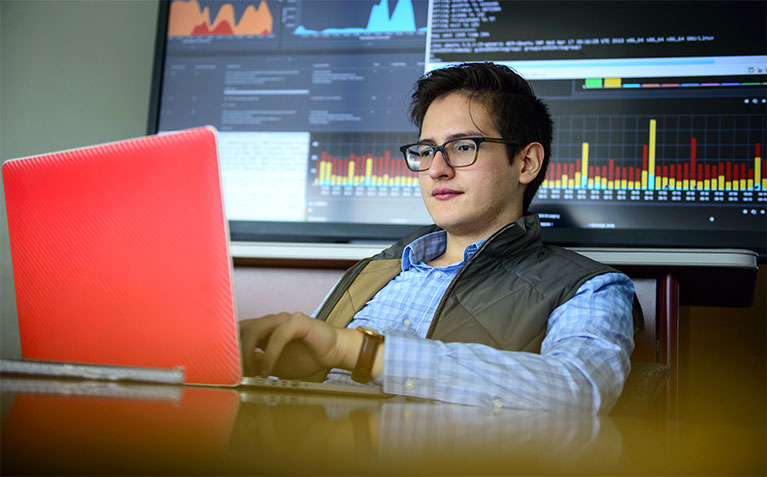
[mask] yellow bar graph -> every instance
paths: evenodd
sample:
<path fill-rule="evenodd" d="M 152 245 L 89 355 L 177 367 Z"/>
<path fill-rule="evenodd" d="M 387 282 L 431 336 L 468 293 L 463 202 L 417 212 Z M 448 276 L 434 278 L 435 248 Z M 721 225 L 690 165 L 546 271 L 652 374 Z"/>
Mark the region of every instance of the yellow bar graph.
<path fill-rule="evenodd" d="M 599 138 L 587 136 L 581 142 L 581 151 L 578 157 L 577 142 L 565 154 L 567 158 L 556 164 L 556 172 L 543 182 L 545 188 L 651 190 L 694 191 L 712 190 L 719 191 L 767 191 L 767 179 L 762 161 L 762 142 L 749 145 L 750 151 L 743 150 L 735 151 L 731 157 L 711 158 L 698 158 L 698 138 L 694 135 L 699 131 L 691 131 L 689 157 L 685 149 L 686 144 L 677 144 L 676 150 L 669 148 L 674 145 L 666 144 L 667 140 L 676 137 L 669 130 L 664 118 L 658 119 L 647 117 L 643 121 L 645 128 L 636 149 L 625 156 L 611 157 L 613 153 L 600 142 L 595 142 L 594 150 L 589 146 Z M 621 78 L 604 78 L 604 87 L 621 87 Z M 676 128 L 676 123 L 671 123 L 671 128 Z M 604 151 L 608 151 L 609 156 L 603 156 Z"/>
<path fill-rule="evenodd" d="M 319 179 L 318 179 L 320 183 L 325 183 L 328 179 L 328 169 L 329 163 L 325 162 L 320 162 L 319 175 Z"/>
<path fill-rule="evenodd" d="M 657 120 L 651 118 L 650 123 L 649 141 L 648 156 L 648 165 L 649 183 L 648 185 L 650 189 L 656 189 L 657 187 L 655 183 L 655 161 L 656 139 L 656 134 Z M 644 172 L 643 174 L 643 183 L 644 181 Z"/>

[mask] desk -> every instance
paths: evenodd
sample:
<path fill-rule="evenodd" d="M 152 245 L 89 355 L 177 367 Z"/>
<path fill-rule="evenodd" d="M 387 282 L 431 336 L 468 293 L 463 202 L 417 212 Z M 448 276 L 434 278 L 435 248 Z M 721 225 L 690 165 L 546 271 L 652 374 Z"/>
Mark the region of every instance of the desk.
<path fill-rule="evenodd" d="M 663 419 L 522 412 L 393 399 L 336 397 L 327 395 L 185 386 L 148 385 L 32 379 L 2 376 L 1 474 L 52 474 L 335 475 L 453 475 L 504 474 L 547 475 L 556 474 L 605 475 L 628 474 L 657 475 L 740 474 L 761 475 L 765 474 L 765 436 L 763 421 L 747 427 L 714 420 L 691 420 L 672 423 Z"/>

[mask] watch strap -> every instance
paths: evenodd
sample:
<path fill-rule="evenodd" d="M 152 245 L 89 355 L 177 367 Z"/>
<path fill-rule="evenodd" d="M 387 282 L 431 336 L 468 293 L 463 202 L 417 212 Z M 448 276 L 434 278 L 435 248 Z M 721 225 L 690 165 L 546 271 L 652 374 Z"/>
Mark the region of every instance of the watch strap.
<path fill-rule="evenodd" d="M 360 327 L 356 329 L 361 332 L 363 337 L 362 345 L 360 351 L 357 362 L 351 376 L 354 381 L 360 383 L 369 383 L 372 379 L 372 370 L 379 346 L 384 342 L 384 336 L 372 329 L 365 327 Z"/>

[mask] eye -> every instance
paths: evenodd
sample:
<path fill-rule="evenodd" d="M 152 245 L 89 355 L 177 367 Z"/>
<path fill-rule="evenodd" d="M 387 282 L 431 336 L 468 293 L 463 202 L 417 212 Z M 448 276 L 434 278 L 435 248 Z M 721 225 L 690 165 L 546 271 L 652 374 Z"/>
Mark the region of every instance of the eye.
<path fill-rule="evenodd" d="M 430 145 L 418 145 L 416 151 L 420 157 L 424 158 L 424 157 L 428 158 L 429 157 L 433 154 L 433 147 Z"/>
<path fill-rule="evenodd" d="M 472 152 L 476 149 L 476 142 L 469 140 L 459 140 L 454 142 L 452 146 L 453 150 L 459 153 L 463 153 Z"/>

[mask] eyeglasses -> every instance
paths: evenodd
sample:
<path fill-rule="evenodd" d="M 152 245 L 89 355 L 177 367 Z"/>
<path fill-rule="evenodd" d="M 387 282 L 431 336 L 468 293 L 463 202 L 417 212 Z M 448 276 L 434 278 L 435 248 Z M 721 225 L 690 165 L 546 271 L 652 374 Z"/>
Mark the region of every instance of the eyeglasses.
<path fill-rule="evenodd" d="M 450 167 L 455 168 L 466 167 L 475 163 L 478 156 L 479 145 L 483 142 L 501 143 L 503 144 L 514 145 L 518 143 L 511 142 L 498 138 L 476 137 L 468 137 L 454 139 L 447 141 L 440 146 L 436 146 L 428 143 L 417 143 L 409 144 L 399 147 L 406 160 L 407 166 L 411 171 L 420 172 L 428 170 L 432 163 L 437 151 L 442 152 L 444 160 Z"/>

